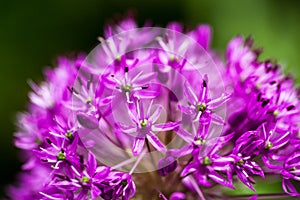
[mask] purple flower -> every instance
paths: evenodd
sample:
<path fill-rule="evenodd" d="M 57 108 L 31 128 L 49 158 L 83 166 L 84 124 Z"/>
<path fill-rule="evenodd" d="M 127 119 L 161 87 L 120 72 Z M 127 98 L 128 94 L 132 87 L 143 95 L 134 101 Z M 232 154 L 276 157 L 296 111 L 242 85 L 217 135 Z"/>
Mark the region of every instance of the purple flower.
<path fill-rule="evenodd" d="M 104 82 L 106 87 L 110 88 L 110 89 L 119 92 L 113 97 L 116 98 L 122 98 L 122 94 L 125 97 L 128 103 L 132 103 L 133 97 L 140 98 L 154 98 L 159 93 L 156 91 L 147 90 L 149 87 L 151 83 L 155 78 L 157 73 L 153 72 L 147 73 L 146 74 L 142 71 L 136 74 L 132 73 L 129 73 L 129 68 L 125 67 L 124 71 L 124 75 L 116 74 L 118 75 L 111 74 L 107 76 L 109 77 L 104 77 Z M 112 97 L 108 97 L 106 98 L 110 98 Z"/>
<path fill-rule="evenodd" d="M 187 99 L 187 104 L 189 105 L 179 105 L 179 108 L 183 113 L 194 116 L 194 120 L 197 121 L 201 121 L 205 122 L 210 121 L 211 118 L 213 122 L 214 122 L 218 124 L 223 125 L 224 123 L 223 119 L 219 116 L 217 114 L 213 113 L 213 110 L 217 108 L 221 105 L 228 101 L 230 99 L 230 95 L 224 95 L 224 94 L 220 97 L 216 99 L 210 99 L 208 95 L 208 77 L 204 76 L 199 94 L 199 96 L 197 96 L 193 90 L 193 88 L 186 82 L 184 85 L 184 92 L 185 96 Z"/>
<path fill-rule="evenodd" d="M 289 142 L 290 138 L 290 131 L 286 130 L 281 130 L 277 127 L 276 126 L 271 130 L 267 131 L 266 128 L 266 124 L 262 124 L 262 134 L 264 141 L 263 145 L 264 151 L 262 154 L 262 159 L 269 168 L 275 168 L 277 167 L 272 165 L 270 160 L 275 161 L 282 161 L 286 159 L 286 154 L 287 156 L 288 152 L 285 148 Z M 280 151 L 281 151 L 284 150 L 284 154 L 280 155 Z"/>
<path fill-rule="evenodd" d="M 69 180 L 72 180 L 70 181 L 63 181 L 55 184 L 55 186 L 64 188 L 69 189 L 69 187 L 73 187 L 82 188 L 77 197 L 79 199 L 87 199 L 90 194 L 91 199 L 95 199 L 98 197 L 102 194 L 103 186 L 104 188 L 106 187 L 102 185 L 106 178 L 110 172 L 110 168 L 102 166 L 97 166 L 97 162 L 93 154 L 89 152 L 88 157 L 88 161 L 85 167 L 86 169 L 80 172 L 78 172 L 74 167 L 73 169 L 75 177 Z"/>
<path fill-rule="evenodd" d="M 233 149 L 232 153 L 229 157 L 233 158 L 233 162 L 232 162 L 231 166 L 233 173 L 236 173 L 239 179 L 248 187 L 254 191 L 256 191 L 252 185 L 253 184 L 255 184 L 255 180 L 250 176 L 256 175 L 259 175 L 264 178 L 264 172 L 257 163 L 253 160 L 253 156 L 255 152 L 254 149 L 255 149 L 254 147 L 252 152 L 250 148 L 247 143 L 238 143 L 238 145 Z M 258 144 L 260 145 L 260 142 L 256 143 L 254 142 L 249 144 L 254 146 Z"/>
<path fill-rule="evenodd" d="M 282 174 L 283 179 L 282 184 L 284 191 L 288 194 L 292 196 L 300 196 L 299 190 L 296 189 L 293 184 L 291 180 L 293 179 L 297 181 L 300 181 L 300 153 L 298 152 L 296 152 L 293 154 L 285 160 L 281 174 Z"/>
<path fill-rule="evenodd" d="M 35 150 L 36 156 L 40 158 L 42 162 L 44 162 L 50 164 L 53 169 L 59 169 L 61 164 L 69 166 L 71 164 L 69 163 L 77 164 L 79 159 L 78 160 L 78 156 L 76 153 L 78 142 L 78 137 L 79 136 L 75 137 L 71 144 L 67 144 L 66 139 L 57 139 L 56 144 L 52 142 L 52 140 L 48 138 L 46 138 L 46 140 L 49 145 L 47 148 L 40 147 L 40 150 Z"/>
<path fill-rule="evenodd" d="M 106 179 L 108 186 L 104 189 L 104 193 L 100 196 L 106 200 L 112 199 L 121 200 L 128 200 L 134 196 L 136 189 L 134 182 L 132 180 L 130 175 L 125 173 L 119 172 L 111 172 Z"/>
<path fill-rule="evenodd" d="M 180 122 L 169 122 L 161 124 L 156 124 L 162 110 L 162 107 L 159 105 L 151 114 L 151 110 L 153 101 L 151 101 L 146 112 L 144 110 L 143 104 L 137 99 L 135 108 L 133 110 L 129 109 L 128 113 L 130 117 L 133 124 L 132 125 L 120 124 L 119 125 L 121 129 L 124 133 L 128 134 L 134 137 L 134 140 L 132 150 L 133 155 L 139 155 L 143 149 L 145 141 L 149 141 L 153 146 L 153 147 L 159 151 L 167 151 L 164 145 L 155 134 L 157 132 L 169 131 L 174 129 L 179 126 Z"/>
<path fill-rule="evenodd" d="M 45 69 L 45 81 L 39 84 L 29 83 L 32 89 L 29 95 L 30 101 L 26 113 L 20 114 L 17 120 L 18 130 L 15 134 L 15 146 L 21 149 L 23 158 L 22 172 L 16 184 L 8 188 L 8 194 L 11 199 L 67 200 L 72 199 L 103 199 L 108 200 L 151 199 L 155 198 L 176 200 L 183 199 L 230 199 L 221 187 L 235 188 L 233 183 L 239 181 L 254 191 L 255 176 L 265 177 L 276 174 L 276 181 L 282 181 L 282 186 L 287 195 L 300 197 L 298 187 L 300 180 L 299 92 L 292 78 L 283 74 L 278 63 L 270 60 L 261 61 L 258 57 L 262 49 L 254 47 L 252 38 L 235 37 L 228 43 L 225 61 L 210 48 L 211 36 L 211 27 L 202 24 L 190 32 L 185 32 L 183 26 L 175 22 L 168 24 L 167 29 L 151 27 L 147 24 L 140 30 L 133 19 L 128 18 L 115 25 L 110 25 L 105 28 L 105 38 L 99 37 L 100 44 L 87 57 L 80 55 L 71 59 L 64 57 L 58 58 L 57 67 Z"/>
<path fill-rule="evenodd" d="M 230 188 L 235 188 L 232 184 L 231 175 L 231 170 L 230 165 L 233 159 L 229 157 L 223 157 L 217 154 L 220 149 L 231 139 L 232 135 L 229 136 L 218 138 L 215 142 L 210 145 L 206 144 L 195 146 L 192 152 L 192 161 L 185 166 L 181 174 L 182 177 L 186 177 L 192 174 L 200 185 L 208 187 L 212 186 L 212 180 L 220 184 Z"/>

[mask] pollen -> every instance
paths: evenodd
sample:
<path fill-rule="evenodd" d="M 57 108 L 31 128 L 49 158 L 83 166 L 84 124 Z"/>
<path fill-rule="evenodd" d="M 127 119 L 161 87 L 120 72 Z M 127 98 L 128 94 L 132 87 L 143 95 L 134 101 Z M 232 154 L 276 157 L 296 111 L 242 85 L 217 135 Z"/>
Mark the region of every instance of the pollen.
<path fill-rule="evenodd" d="M 130 92 L 132 88 L 132 86 L 130 85 L 123 85 L 122 87 L 122 91 L 125 92 Z"/>
<path fill-rule="evenodd" d="M 142 128 L 145 128 L 147 126 L 148 120 L 146 119 L 142 120 L 140 120 L 140 124 Z"/>
<path fill-rule="evenodd" d="M 61 151 L 60 151 L 57 156 L 57 160 L 65 160 L 66 158 L 65 154 Z"/>
<path fill-rule="evenodd" d="M 210 158 L 206 156 L 206 157 L 203 158 L 203 165 L 206 166 L 213 164 L 211 163 L 213 162 L 209 159 Z"/>
<path fill-rule="evenodd" d="M 196 107 L 197 110 L 203 112 L 205 111 L 207 107 L 206 103 L 202 102 L 204 103 L 198 103 Z"/>

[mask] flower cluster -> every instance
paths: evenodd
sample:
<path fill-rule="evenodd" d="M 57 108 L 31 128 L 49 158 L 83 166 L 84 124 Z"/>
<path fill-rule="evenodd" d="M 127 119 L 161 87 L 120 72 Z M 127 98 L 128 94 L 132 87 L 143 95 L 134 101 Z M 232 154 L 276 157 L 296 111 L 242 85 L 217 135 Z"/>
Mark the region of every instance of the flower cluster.
<path fill-rule="evenodd" d="M 131 19 L 127 19 L 117 24 L 105 28 L 105 38 L 99 38 L 100 44 L 87 56 L 81 55 L 71 59 L 63 57 L 59 58 L 56 68 L 45 70 L 46 81 L 38 85 L 30 82 L 33 91 L 29 94 L 30 100 L 27 113 L 20 114 L 18 120 L 19 129 L 15 136 L 15 145 L 22 150 L 24 161 L 18 183 L 8 188 L 8 195 L 13 199 L 106 199 L 151 199 L 155 198 L 176 200 L 183 199 L 216 199 L 223 196 L 222 190 L 214 188 L 221 186 L 235 189 L 234 183 L 238 180 L 254 191 L 256 179 L 271 175 L 281 178 L 283 189 L 287 195 L 300 196 L 296 188 L 300 181 L 299 95 L 292 79 L 281 72 L 278 64 L 270 60 L 262 61 L 258 59 L 261 49 L 253 47 L 253 39 L 238 37 L 232 39 L 228 45 L 224 62 L 210 49 L 211 29 L 206 25 L 201 25 L 189 32 L 185 32 L 179 23 L 170 23 L 165 29 L 149 27 L 138 29 L 136 23 Z"/>

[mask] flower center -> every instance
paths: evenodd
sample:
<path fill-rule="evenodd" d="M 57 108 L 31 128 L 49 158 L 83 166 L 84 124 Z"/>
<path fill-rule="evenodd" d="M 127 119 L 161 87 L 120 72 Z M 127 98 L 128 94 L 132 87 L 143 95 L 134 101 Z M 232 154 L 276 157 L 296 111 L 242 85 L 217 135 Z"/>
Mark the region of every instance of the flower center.
<path fill-rule="evenodd" d="M 41 145 L 42 143 L 42 141 L 38 138 L 36 138 L 35 141 L 36 144 Z"/>
<path fill-rule="evenodd" d="M 207 107 L 206 103 L 198 103 L 196 107 L 197 110 L 203 112 L 205 111 Z"/>
<path fill-rule="evenodd" d="M 132 88 L 131 85 L 123 85 L 122 87 L 122 91 L 125 92 L 130 92 Z"/>
<path fill-rule="evenodd" d="M 195 140 L 195 144 L 198 145 L 205 145 L 206 142 L 207 141 L 201 138 L 199 138 Z"/>
<path fill-rule="evenodd" d="M 121 60 L 121 56 L 119 55 L 116 56 L 116 61 L 120 62 Z"/>
<path fill-rule="evenodd" d="M 61 151 L 60 151 L 57 156 L 57 160 L 65 160 L 66 158 L 65 154 Z"/>
<path fill-rule="evenodd" d="M 121 183 L 122 186 L 126 186 L 127 184 L 127 180 L 122 180 Z"/>
<path fill-rule="evenodd" d="M 273 116 L 276 117 L 279 115 L 279 111 L 277 110 L 276 109 L 273 113 Z"/>
<path fill-rule="evenodd" d="M 89 178 L 85 176 L 83 176 L 81 180 L 83 183 L 88 183 L 89 182 Z"/>
<path fill-rule="evenodd" d="M 241 159 L 237 162 L 235 163 L 239 166 L 243 165 L 245 161 L 242 159 Z"/>
<path fill-rule="evenodd" d="M 203 158 L 203 165 L 206 166 L 213 164 L 211 163 L 213 162 L 209 159 L 210 158 L 206 156 L 206 157 Z"/>
<path fill-rule="evenodd" d="M 93 102 L 91 97 L 88 97 L 86 100 L 86 104 L 92 104 L 92 102 Z"/>
<path fill-rule="evenodd" d="M 145 128 L 147 126 L 148 120 L 146 119 L 142 119 L 144 120 L 140 120 L 140 124 L 142 128 Z"/>
<path fill-rule="evenodd" d="M 267 149 L 267 150 L 273 147 L 273 144 L 269 141 L 266 146 L 265 149 Z"/>
<path fill-rule="evenodd" d="M 174 62 L 176 59 L 177 63 L 179 60 L 178 56 L 172 55 L 170 55 L 170 58 L 169 58 L 171 62 Z"/>
<path fill-rule="evenodd" d="M 73 139 L 73 135 L 72 131 L 68 131 L 65 135 L 68 139 L 72 140 Z"/>

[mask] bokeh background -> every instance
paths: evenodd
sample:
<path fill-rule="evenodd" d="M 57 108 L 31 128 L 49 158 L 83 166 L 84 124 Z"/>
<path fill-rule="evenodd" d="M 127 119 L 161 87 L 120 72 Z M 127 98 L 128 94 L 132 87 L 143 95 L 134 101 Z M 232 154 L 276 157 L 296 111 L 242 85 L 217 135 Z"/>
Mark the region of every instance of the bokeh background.
<path fill-rule="evenodd" d="M 11 1 L 1 1 L 0 6 L 0 137 L 0 198 L 3 198 L 5 185 L 13 183 L 20 168 L 20 164 L 18 160 L 18 150 L 13 147 L 13 133 L 16 129 L 14 125 L 16 113 L 26 109 L 27 95 L 29 88 L 27 82 L 30 78 L 36 82 L 43 80 L 42 71 L 45 66 L 50 66 L 55 62 L 55 58 L 60 55 L 69 55 L 75 52 L 89 52 L 98 43 L 96 37 L 102 35 L 103 27 L 110 19 L 124 15 L 129 11 L 136 13 L 136 18 L 140 25 L 149 20 L 155 25 L 165 25 L 171 21 L 178 21 L 191 28 L 200 23 L 207 23 L 211 25 L 214 31 L 213 46 L 217 52 L 223 53 L 227 43 L 231 38 L 238 34 L 245 36 L 251 35 L 256 40 L 256 45 L 264 47 L 263 57 L 276 58 L 278 62 L 284 65 L 284 71 L 293 74 L 298 83 L 300 83 L 300 1 L 292 0 L 253 0 L 249 1 L 233 0 L 124 0 L 114 0 L 102 1 L 98 0 L 80 1 L 69 0 L 57 1 L 53 0 L 31 1 L 9 0 Z M 278 188 L 278 185 L 268 185 L 264 188 Z"/>

